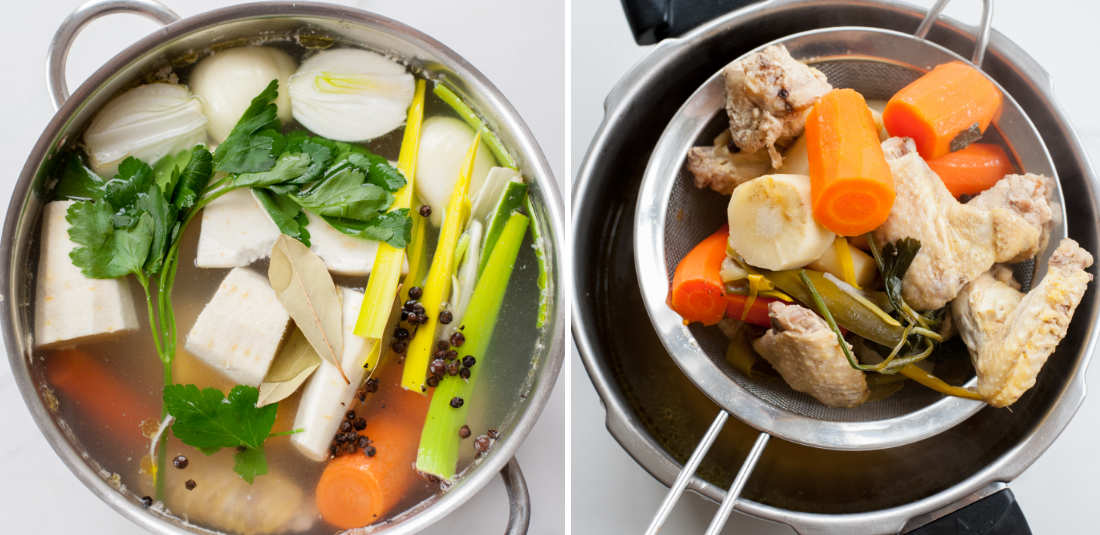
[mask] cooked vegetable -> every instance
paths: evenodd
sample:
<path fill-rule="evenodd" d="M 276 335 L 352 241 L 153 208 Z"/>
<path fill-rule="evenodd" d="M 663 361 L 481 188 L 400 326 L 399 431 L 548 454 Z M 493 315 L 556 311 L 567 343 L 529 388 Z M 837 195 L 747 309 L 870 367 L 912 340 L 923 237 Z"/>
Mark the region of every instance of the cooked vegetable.
<path fill-rule="evenodd" d="M 723 282 L 720 275 L 721 264 L 726 257 L 726 243 L 730 233 L 728 227 L 724 226 L 696 245 L 677 265 L 668 299 L 669 306 L 688 322 L 700 322 L 706 325 L 713 325 L 724 317 L 729 306 L 724 297 Z"/>
<path fill-rule="evenodd" d="M 407 110 L 414 94 L 414 79 L 403 66 L 374 52 L 346 48 L 325 50 L 308 58 L 289 79 L 288 89 L 294 118 L 309 130 L 321 136 L 340 141 L 364 141 L 383 135 L 401 126 L 405 120 Z"/>
<path fill-rule="evenodd" d="M 523 205 L 527 197 L 527 185 L 522 182 L 508 182 L 498 197 L 498 201 L 487 219 L 486 226 L 487 230 L 484 237 L 483 253 L 478 268 L 478 273 L 482 272 L 489 257 L 488 252 L 492 250 L 504 227 L 511 214 Z"/>
<path fill-rule="evenodd" d="M 258 388 L 258 395 L 257 406 L 261 407 L 281 401 L 296 392 L 321 364 L 322 360 L 299 329 L 294 328 L 283 344 Z"/>
<path fill-rule="evenodd" d="M 813 214 L 817 222 L 844 237 L 866 233 L 881 225 L 889 216 L 895 195 L 893 178 L 882 151 L 877 130 L 865 101 L 859 93 L 850 89 L 836 89 L 823 96 L 814 107 L 807 119 L 805 132 L 808 148 Z"/>
<path fill-rule="evenodd" d="M 848 239 L 843 237 L 837 237 L 834 242 L 834 246 L 826 249 L 823 255 L 808 265 L 812 269 L 833 274 L 856 288 L 869 288 L 877 276 L 876 264 L 871 256 L 850 244 Z"/>
<path fill-rule="evenodd" d="M 516 163 L 494 133 L 486 127 L 478 115 L 468 106 L 452 91 L 441 83 L 436 83 L 433 87 L 433 93 L 451 107 L 470 127 L 479 132 L 494 157 L 500 164 L 513 169 L 517 169 Z"/>
<path fill-rule="evenodd" d="M 730 327 L 723 327 L 723 331 L 730 341 L 725 354 L 726 361 L 743 375 L 750 378 L 754 375 L 753 368 L 760 358 L 752 346 L 749 328 L 745 322 L 737 321 Z"/>
<path fill-rule="evenodd" d="M 514 183 L 523 183 L 523 178 L 517 170 L 506 167 L 493 167 L 488 173 L 482 186 L 473 196 L 471 204 L 471 218 L 487 221 L 497 210 L 504 189 Z"/>
<path fill-rule="evenodd" d="M 768 327 L 771 325 L 768 311 L 768 303 L 778 300 L 776 298 L 764 297 L 754 297 L 750 299 L 750 296 L 731 293 L 725 296 L 726 306 L 725 317 L 735 319 L 747 323 L 763 327 Z"/>
<path fill-rule="evenodd" d="M 811 183 L 809 178 L 799 175 L 766 175 L 739 185 L 733 192 L 727 210 L 730 232 L 729 245 L 748 265 L 771 270 L 789 269 L 804 266 L 822 255 L 833 242 L 834 234 L 815 220 L 811 207 Z"/>
<path fill-rule="evenodd" d="M 549 263 L 547 259 L 545 245 L 543 241 L 544 232 L 530 193 L 526 196 L 525 203 L 526 213 L 530 215 L 531 220 L 530 229 L 532 244 L 539 270 L 537 282 L 539 293 L 538 314 L 536 322 L 536 328 L 540 329 L 544 326 L 549 314 L 549 306 L 552 295 L 549 286 Z"/>
<path fill-rule="evenodd" d="M 927 160 L 938 158 L 950 152 L 961 150 L 981 137 L 1000 109 L 1003 97 L 999 89 L 980 71 L 960 61 L 954 61 L 937 66 L 896 93 L 888 102 L 883 114 L 884 123 L 891 136 L 913 138 L 921 156 Z"/>
<path fill-rule="evenodd" d="M 386 243 L 380 245 L 365 292 L 364 305 L 355 324 L 354 333 L 359 336 L 374 340 L 377 345 L 382 339 L 398 289 L 398 285 L 405 258 L 405 248 L 399 248 Z M 408 118 L 403 137 L 398 159 L 398 169 L 409 182 L 397 192 L 392 208 L 410 210 L 414 190 L 418 150 L 424 111 L 425 83 L 422 79 L 416 85 L 413 99 L 408 111 Z"/>
<path fill-rule="evenodd" d="M 277 240 L 272 250 L 268 273 L 271 286 L 283 307 L 321 358 L 341 370 L 341 357 L 344 348 L 342 308 L 341 297 L 323 261 L 302 243 L 282 234 Z"/>
<path fill-rule="evenodd" d="M 190 88 L 203 104 L 203 111 L 208 120 L 207 130 L 213 143 L 220 143 L 224 141 L 255 95 L 264 89 L 272 79 L 278 80 L 279 84 L 286 87 L 288 78 L 296 68 L 296 61 L 285 52 L 276 48 L 260 46 L 246 46 L 220 50 L 197 63 L 188 78 Z M 292 118 L 289 92 L 283 92 L 276 101 L 279 121 L 284 124 Z"/>
<path fill-rule="evenodd" d="M 981 396 L 974 392 L 965 388 L 950 385 L 914 364 L 909 364 L 900 368 L 899 373 L 912 380 L 926 387 L 946 395 L 949 395 L 966 399 L 977 400 L 982 400 Z"/>
<path fill-rule="evenodd" d="M 124 159 L 131 157 L 148 162 L 156 162 L 165 156 L 205 142 L 207 120 L 202 111 L 202 104 L 185 86 L 165 83 L 154 83 L 135 87 L 112 99 L 93 118 L 83 137 L 91 167 L 98 175 L 107 176 L 115 174 Z"/>
<path fill-rule="evenodd" d="M 127 448 L 141 447 L 148 440 L 142 433 L 142 423 L 146 421 L 155 422 L 159 416 L 156 408 L 150 406 L 101 362 L 79 349 L 64 349 L 50 353 L 45 360 L 46 368 L 46 382 L 62 394 L 62 403 L 73 403 L 83 418 L 97 427 L 107 430 L 110 436 L 122 440 Z"/>
<path fill-rule="evenodd" d="M 820 272 L 809 270 L 800 270 L 812 281 L 822 300 L 832 313 L 840 326 L 864 338 L 883 346 L 892 347 L 902 339 L 903 327 L 895 322 L 891 324 L 853 298 L 830 281 Z M 790 270 L 767 273 L 767 277 L 777 287 L 801 303 L 811 304 L 815 301 L 800 277 L 799 271 Z"/>
<path fill-rule="evenodd" d="M 488 257 L 487 251 L 492 251 L 489 246 L 482 248 L 484 228 L 480 221 L 471 220 L 456 253 L 458 265 L 452 286 L 450 305 L 453 316 L 451 324 L 446 331 L 448 337 L 461 326 L 465 311 L 469 303 L 479 275 L 478 267 L 482 260 Z"/>
<path fill-rule="evenodd" d="M 457 118 L 435 116 L 425 120 L 422 127 L 416 166 L 415 190 L 420 200 L 431 207 L 431 223 L 437 227 L 441 225 L 450 194 L 455 185 L 458 175 L 456 170 L 461 169 L 470 145 L 477 133 Z M 494 162 L 488 147 L 482 142 L 479 146 L 474 164 L 469 190 L 473 193 L 479 192 Z"/>
<path fill-rule="evenodd" d="M 1014 172 L 1015 168 L 1010 158 L 999 145 L 980 143 L 972 143 L 965 148 L 928 161 L 928 165 L 935 171 L 949 191 L 957 198 L 963 195 L 975 195 L 989 188 L 1006 175 Z"/>
<path fill-rule="evenodd" d="M 423 392 L 429 358 L 433 350 L 443 300 L 450 292 L 455 261 L 454 252 L 467 220 L 469 205 L 469 190 L 480 143 L 480 135 L 476 135 L 469 147 L 464 164 L 460 168 L 459 175 L 447 205 L 446 216 L 423 289 L 421 301 L 427 316 L 427 322 L 419 327 L 408 348 L 401 384 L 408 390 Z"/>
<path fill-rule="evenodd" d="M 477 360 L 476 366 L 466 368 L 471 372 L 468 380 L 456 376 L 446 377 L 436 386 L 421 437 L 415 467 L 420 471 L 449 481 L 454 477 L 459 455 L 459 429 L 465 425 L 476 381 L 491 360 L 488 350 L 515 262 L 527 231 L 529 218 L 517 212 L 511 215 L 496 245 L 489 254 L 490 258 L 476 287 L 466 314 L 464 334 L 466 340 L 462 347 L 463 352 L 474 356 Z M 459 406 L 455 407 L 455 400 L 459 401 Z"/>
<path fill-rule="evenodd" d="M 172 433 L 184 443 L 197 448 L 209 455 L 223 448 L 236 448 L 234 469 L 242 478 L 251 483 L 255 477 L 267 472 L 266 458 L 262 448 L 264 442 L 271 434 L 277 411 L 277 403 L 257 408 L 258 393 L 257 388 L 239 385 L 233 388 L 227 396 L 215 388 L 200 389 L 194 385 L 165 385 L 163 399 L 166 412 L 175 418 L 172 428 Z"/>

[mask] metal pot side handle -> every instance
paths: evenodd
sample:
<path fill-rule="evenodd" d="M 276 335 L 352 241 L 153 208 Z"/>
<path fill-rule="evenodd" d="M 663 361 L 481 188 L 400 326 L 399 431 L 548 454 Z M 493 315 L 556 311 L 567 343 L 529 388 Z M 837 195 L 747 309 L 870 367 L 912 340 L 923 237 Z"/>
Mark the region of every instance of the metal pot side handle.
<path fill-rule="evenodd" d="M 60 108 L 69 95 L 66 78 L 68 56 L 73 42 L 84 26 L 96 19 L 109 14 L 126 13 L 141 15 L 167 25 L 180 19 L 179 15 L 157 0 L 90 0 L 79 7 L 64 20 L 52 38 L 48 51 L 47 72 L 47 86 L 56 109 Z"/>
<path fill-rule="evenodd" d="M 912 531 L 906 535 L 1033 535 L 1018 503 L 1010 489 L 1006 488 Z"/>
<path fill-rule="evenodd" d="M 517 460 L 514 456 L 500 472 L 509 499 L 509 517 L 505 535 L 525 535 L 528 530 L 530 520 L 531 508 L 530 496 L 526 482 Z"/>

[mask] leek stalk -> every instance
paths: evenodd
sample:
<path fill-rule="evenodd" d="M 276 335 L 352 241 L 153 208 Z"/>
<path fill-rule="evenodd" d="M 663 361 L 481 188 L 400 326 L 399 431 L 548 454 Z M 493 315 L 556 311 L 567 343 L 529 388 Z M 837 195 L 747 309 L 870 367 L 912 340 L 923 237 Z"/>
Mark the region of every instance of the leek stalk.
<path fill-rule="evenodd" d="M 404 248 L 396 248 L 385 242 L 380 242 L 365 292 L 363 302 L 353 332 L 358 336 L 370 339 L 377 345 L 384 336 L 393 303 L 397 294 L 400 276 L 405 254 Z M 407 180 L 406 185 L 396 194 L 392 209 L 410 209 L 412 200 L 421 126 L 424 114 L 425 84 L 423 80 L 417 81 L 413 100 L 408 111 L 407 125 L 403 137 L 398 160 L 398 168 Z"/>
<path fill-rule="evenodd" d="M 481 135 L 477 133 L 468 151 L 458 179 L 449 199 L 440 235 L 423 289 L 421 303 L 426 312 L 427 322 L 419 326 L 408 347 L 401 383 L 405 389 L 422 393 L 426 391 L 425 383 L 428 363 L 434 346 L 439 314 L 444 300 L 450 293 L 454 266 L 456 245 L 463 231 L 470 207 L 469 194 L 470 184 Z"/>
<path fill-rule="evenodd" d="M 495 134 L 488 129 L 478 115 L 468 106 L 452 91 L 440 83 L 434 83 L 433 93 L 451 107 L 463 121 L 482 136 L 487 146 L 499 164 L 517 170 L 517 165 Z"/>
<path fill-rule="evenodd" d="M 479 264 L 478 273 L 483 272 L 490 254 L 502 231 L 505 224 L 510 219 L 510 214 L 517 210 L 524 202 L 527 192 L 527 184 L 520 182 L 509 182 L 506 186 L 487 225 L 487 230 L 482 248 L 482 254 Z"/>
<path fill-rule="evenodd" d="M 549 288 L 548 265 L 542 237 L 543 233 L 533 205 L 532 196 L 528 194 L 525 200 L 526 210 L 531 219 L 530 227 L 533 246 L 539 269 L 537 280 L 537 285 L 539 292 L 539 300 L 536 327 L 541 329 L 547 320 L 549 311 L 549 301 L 551 296 Z M 482 254 L 489 254 L 486 250 Z"/>
<path fill-rule="evenodd" d="M 528 226 L 529 218 L 515 211 L 509 218 L 490 256 L 483 274 L 479 279 L 467 310 L 464 333 L 466 341 L 461 351 L 476 356 L 477 364 L 470 369 L 470 378 L 466 379 L 456 376 L 444 378 L 434 392 L 421 436 L 416 465 L 417 470 L 448 480 L 454 477 L 459 456 L 459 429 L 465 425 L 470 404 L 469 397 L 474 390 L 475 381 L 489 361 L 488 349 L 515 263 Z M 464 402 L 457 409 L 450 404 L 456 397 Z"/>

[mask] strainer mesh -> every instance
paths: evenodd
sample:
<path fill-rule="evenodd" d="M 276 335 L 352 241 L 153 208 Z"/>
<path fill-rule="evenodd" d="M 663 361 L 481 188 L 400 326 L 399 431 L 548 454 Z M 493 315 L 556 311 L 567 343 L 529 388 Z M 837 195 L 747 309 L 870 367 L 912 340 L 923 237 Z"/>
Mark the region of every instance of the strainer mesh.
<path fill-rule="evenodd" d="M 856 408 L 834 408 L 823 405 L 808 395 L 793 391 L 779 377 L 759 376 L 747 377 L 725 362 L 726 339 L 718 329 L 693 325 L 691 331 L 701 348 L 737 384 L 760 399 L 778 408 L 815 419 L 843 422 L 862 422 L 894 418 L 920 409 L 938 400 L 941 396 L 919 385 L 907 384 L 899 391 L 884 399 L 870 401 Z M 671 192 L 666 215 L 664 249 L 670 282 L 673 269 L 692 247 L 725 221 L 728 197 L 695 187 L 690 173 L 682 167 Z M 923 72 L 910 66 L 877 60 L 849 57 L 810 62 L 826 75 L 835 88 L 854 88 L 870 100 L 885 100 Z M 715 115 L 696 141 L 695 145 L 708 145 L 729 124 L 724 110 L 716 110 Z M 957 368 L 968 359 L 964 350 L 957 345 L 942 347 L 937 356 Z M 1034 267 L 1030 262 L 1017 268 L 1017 278 L 1028 287 Z M 986 137 L 987 141 L 999 142 L 996 130 L 991 128 Z M 945 356 L 953 348 L 958 354 Z"/>

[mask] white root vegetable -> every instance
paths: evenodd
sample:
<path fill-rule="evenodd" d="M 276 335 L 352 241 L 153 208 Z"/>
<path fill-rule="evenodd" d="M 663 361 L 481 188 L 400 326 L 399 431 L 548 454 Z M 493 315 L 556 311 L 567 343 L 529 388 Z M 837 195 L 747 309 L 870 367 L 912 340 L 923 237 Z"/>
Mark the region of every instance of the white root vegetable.
<path fill-rule="evenodd" d="M 524 182 L 518 170 L 505 167 L 493 167 L 486 176 L 483 185 L 472 195 L 470 218 L 476 220 L 487 220 L 492 214 L 507 184 L 511 182 Z"/>
<path fill-rule="evenodd" d="M 278 96 L 276 100 L 280 122 L 287 123 L 291 117 L 291 107 L 289 94 L 287 90 L 288 78 L 296 70 L 296 62 L 290 55 L 276 48 L 256 46 L 248 46 L 225 49 L 205 58 L 196 65 L 189 78 L 189 83 L 193 92 L 202 102 L 204 112 L 208 120 L 207 129 L 210 137 L 215 144 L 224 141 L 254 97 L 258 94 L 273 80 L 278 80 Z"/>
<path fill-rule="evenodd" d="M 321 136 L 341 141 L 355 142 L 368 140 L 390 132 L 403 124 L 414 93 L 414 79 L 403 66 L 379 54 L 359 49 L 335 49 L 323 51 L 306 60 L 290 78 L 288 88 L 294 118 L 309 130 Z"/>
<path fill-rule="evenodd" d="M 729 246 L 750 265 L 771 270 L 786 270 L 804 266 L 823 255 L 832 244 L 835 234 L 814 221 L 811 205 L 810 181 L 808 176 L 776 174 L 762 176 L 739 185 L 732 194 L 727 211 L 730 229 Z"/>
<path fill-rule="evenodd" d="M 203 268 L 226 268 L 246 266 L 268 255 L 280 231 L 249 189 L 239 189 L 230 192 L 211 202 L 202 211 L 201 228 L 195 260 L 196 266 Z"/>
<path fill-rule="evenodd" d="M 104 178 L 113 176 L 122 160 L 130 156 L 152 163 L 165 156 L 206 142 L 206 120 L 201 103 L 185 86 L 165 83 L 154 83 L 135 87 L 112 99 L 97 113 L 84 133 L 83 139 L 92 169 Z"/>
<path fill-rule="evenodd" d="M 415 185 L 417 196 L 432 208 L 431 222 L 436 226 L 440 226 L 449 196 L 457 179 L 467 151 L 473 141 L 475 135 L 474 131 L 459 119 L 448 117 L 432 117 L 423 122 L 417 160 Z M 491 168 L 495 163 L 493 156 L 483 141 L 479 145 L 469 191 L 476 192 L 481 189 Z M 491 204 L 495 204 L 495 197 Z"/>
<path fill-rule="evenodd" d="M 849 244 L 848 250 L 851 257 L 854 276 L 860 288 L 867 288 L 873 283 L 878 271 L 873 258 L 863 251 Z M 808 267 L 820 271 L 830 273 L 842 280 L 846 280 L 843 264 L 836 247 L 832 246 L 827 248 L 823 255 L 810 263 Z"/>

